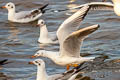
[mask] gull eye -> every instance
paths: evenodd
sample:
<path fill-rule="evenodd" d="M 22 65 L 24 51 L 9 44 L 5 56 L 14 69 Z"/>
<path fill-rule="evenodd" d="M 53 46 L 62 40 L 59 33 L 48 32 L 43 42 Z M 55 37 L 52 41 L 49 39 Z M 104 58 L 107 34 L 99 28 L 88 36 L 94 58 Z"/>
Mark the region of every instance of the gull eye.
<path fill-rule="evenodd" d="M 42 65 L 40 63 L 37 65 Z"/>
<path fill-rule="evenodd" d="M 10 7 L 13 8 L 13 6 Z"/>
<path fill-rule="evenodd" d="M 43 20 L 41 23 L 42 24 L 44 24 Z"/>
<path fill-rule="evenodd" d="M 10 6 L 9 4 L 8 6 Z"/>

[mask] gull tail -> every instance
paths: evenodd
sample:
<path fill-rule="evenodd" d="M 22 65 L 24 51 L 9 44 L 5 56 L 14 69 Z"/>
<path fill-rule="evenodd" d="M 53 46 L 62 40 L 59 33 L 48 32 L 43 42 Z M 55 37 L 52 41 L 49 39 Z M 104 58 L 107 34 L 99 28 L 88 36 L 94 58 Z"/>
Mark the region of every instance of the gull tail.
<path fill-rule="evenodd" d="M 50 4 L 46 4 L 40 8 L 38 9 L 41 10 L 42 13 L 46 13 L 44 12 L 48 9 L 44 9 Z"/>
<path fill-rule="evenodd" d="M 1 65 L 7 64 L 8 59 L 5 59 L 0 61 L 0 65 Z"/>

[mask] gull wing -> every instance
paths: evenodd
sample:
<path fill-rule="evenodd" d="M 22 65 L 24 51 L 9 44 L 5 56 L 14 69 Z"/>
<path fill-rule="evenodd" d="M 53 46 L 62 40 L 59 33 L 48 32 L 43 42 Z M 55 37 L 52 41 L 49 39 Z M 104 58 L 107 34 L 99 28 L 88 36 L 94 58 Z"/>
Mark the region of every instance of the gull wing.
<path fill-rule="evenodd" d="M 92 2 L 84 4 L 68 9 L 58 10 L 54 11 L 57 12 L 55 11 L 59 12 L 69 10 L 79 9 L 86 5 L 90 6 L 90 11 L 93 10 L 108 10 L 113 11 L 114 5 L 113 3 L 109 2 Z"/>
<path fill-rule="evenodd" d="M 79 9 L 86 5 L 89 5 L 90 6 L 90 10 L 109 10 L 113 11 L 114 6 L 115 5 L 110 2 L 92 2 L 90 3 L 82 4 L 82 5 L 75 7 L 69 9 Z"/>
<path fill-rule="evenodd" d="M 61 46 L 63 45 L 63 43 L 67 36 L 68 38 L 69 34 L 70 34 L 78 29 L 82 20 L 83 20 L 89 10 L 89 6 L 85 5 L 87 6 L 85 6 L 79 10 L 67 19 L 64 21 L 58 29 L 57 32 L 57 36 L 60 44 L 60 48 L 61 50 Z"/>
<path fill-rule="evenodd" d="M 16 18 L 19 19 L 31 18 L 35 18 L 42 15 L 44 12 L 45 14 L 45 8 L 49 5 L 47 4 L 41 7 L 42 8 L 35 9 L 31 11 L 22 11 L 18 13 L 16 13 Z"/>
<path fill-rule="evenodd" d="M 72 33 L 66 38 L 64 42 L 62 47 L 63 47 L 61 51 L 61 56 L 65 56 L 76 57 L 80 57 L 80 48 L 82 43 L 86 36 L 87 36 L 98 29 L 99 27 L 99 25 L 91 25 L 93 26 L 86 27 Z"/>
<path fill-rule="evenodd" d="M 51 75 L 47 78 L 50 80 L 62 80 L 59 78 L 61 78 L 65 75 L 61 74 L 54 74 L 56 75 Z"/>

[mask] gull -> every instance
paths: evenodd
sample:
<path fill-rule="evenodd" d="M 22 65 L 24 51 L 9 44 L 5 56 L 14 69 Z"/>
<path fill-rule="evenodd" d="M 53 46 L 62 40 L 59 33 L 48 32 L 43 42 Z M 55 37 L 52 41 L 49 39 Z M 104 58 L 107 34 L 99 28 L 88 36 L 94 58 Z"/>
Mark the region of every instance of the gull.
<path fill-rule="evenodd" d="M 45 62 L 41 59 L 37 59 L 33 61 L 30 61 L 29 64 L 32 64 L 37 65 L 37 75 L 36 80 L 74 80 L 75 78 L 78 74 L 82 74 L 84 72 L 79 72 L 85 68 L 87 67 L 80 68 L 82 69 L 79 68 L 83 65 L 83 64 L 78 67 L 63 73 L 56 74 L 50 75 L 47 74 L 45 66 Z M 74 78 L 74 76 L 75 76 L 75 77 Z"/>
<path fill-rule="evenodd" d="M 58 44 L 58 40 L 55 38 L 57 38 L 56 34 L 52 33 L 55 35 L 50 35 L 48 31 L 44 20 L 41 19 L 39 20 L 38 21 L 37 27 L 38 25 L 40 28 L 40 35 L 38 39 L 38 42 L 42 44 Z"/>
<path fill-rule="evenodd" d="M 78 30 L 79 27 L 81 22 L 87 14 L 87 11 L 88 13 L 90 7 L 87 4 L 86 6 L 82 6 L 84 7 L 82 8 L 75 13 L 64 21 L 60 26 L 57 31 L 57 35 L 60 46 L 60 50 L 59 52 L 55 52 L 51 51 L 40 50 L 37 52 L 32 56 L 30 57 L 34 58 L 40 56 L 49 58 L 55 63 L 61 66 L 66 66 L 67 70 L 69 70 L 70 66 L 76 67 L 77 65 L 82 63 L 86 61 L 90 61 L 94 59 L 96 57 L 81 57 L 80 54 L 80 48 L 83 41 L 88 35 L 89 34 L 95 31 L 99 28 L 99 25 L 98 24 L 83 28 Z"/>
<path fill-rule="evenodd" d="M 120 17 L 120 0 L 112 0 L 112 1 L 114 5 L 114 11 L 118 17 L 119 15 Z M 103 0 L 104 3 L 106 0 Z"/>
<path fill-rule="evenodd" d="M 31 22 L 36 20 L 41 16 L 42 16 L 43 13 L 45 13 L 45 8 L 49 5 L 47 4 L 45 5 L 40 8 L 29 11 L 21 11 L 16 13 L 15 8 L 15 4 L 11 2 L 7 3 L 4 7 L 3 5 L 2 8 L 6 8 L 8 11 L 8 20 L 14 22 L 22 23 L 26 23 Z"/>

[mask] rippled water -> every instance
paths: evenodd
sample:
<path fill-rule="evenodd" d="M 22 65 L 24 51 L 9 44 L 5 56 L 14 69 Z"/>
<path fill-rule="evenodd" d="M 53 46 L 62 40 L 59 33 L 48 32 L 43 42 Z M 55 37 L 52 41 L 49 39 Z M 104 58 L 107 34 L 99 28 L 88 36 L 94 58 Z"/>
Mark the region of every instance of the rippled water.
<path fill-rule="evenodd" d="M 14 63 L 7 64 L 4 69 L 0 71 L 1 72 L 12 78 L 9 79 L 20 80 L 35 80 L 36 65 L 28 65 L 28 61 L 31 61 L 35 59 L 33 59 L 28 58 L 32 55 L 37 51 L 41 49 L 43 49 L 57 51 L 59 50 L 59 46 L 57 45 L 52 45 L 43 47 L 42 48 L 38 42 L 37 44 L 37 40 L 39 36 L 39 27 L 36 27 L 37 20 L 36 22 L 34 22 L 26 24 L 13 23 L 8 21 L 7 18 L 7 10 L 0 9 L 0 59 L 4 59 L 4 58 L 8 59 Z M 82 23 L 80 27 L 85 27 L 89 25 L 95 24 L 99 24 L 101 27 L 96 32 L 91 35 L 84 41 L 81 51 L 81 53 L 88 53 L 92 55 L 90 56 L 100 55 L 102 54 L 110 56 L 110 59 L 119 58 L 120 56 L 120 40 L 119 42 L 120 36 L 120 17 L 117 17 L 113 12 L 109 11 L 93 11 L 95 12 L 90 12 Z M 4 5 L 6 3 L 11 1 L 15 3 L 17 7 L 17 11 L 24 10 L 30 10 L 36 8 L 37 8 L 43 4 L 47 3 L 51 4 L 47 7 L 50 8 L 57 9 L 61 9 L 73 7 L 83 3 L 94 1 L 96 0 L 23 0 L 2 0 L 4 1 L 0 1 L 0 6 Z M 55 13 L 49 12 L 44 14 L 41 18 L 45 20 L 49 31 L 51 32 L 56 31 L 59 26 L 69 15 L 67 15 L 65 14 L 76 12 L 74 11 L 67 11 L 65 12 Z M 63 72 L 65 71 L 65 67 L 60 67 L 51 62 L 49 59 L 43 58 L 45 60 L 46 64 L 47 72 L 50 74 L 56 73 Z M 102 0 L 97 0 L 100 1 Z M 29 76 L 32 75 L 31 77 Z"/>

